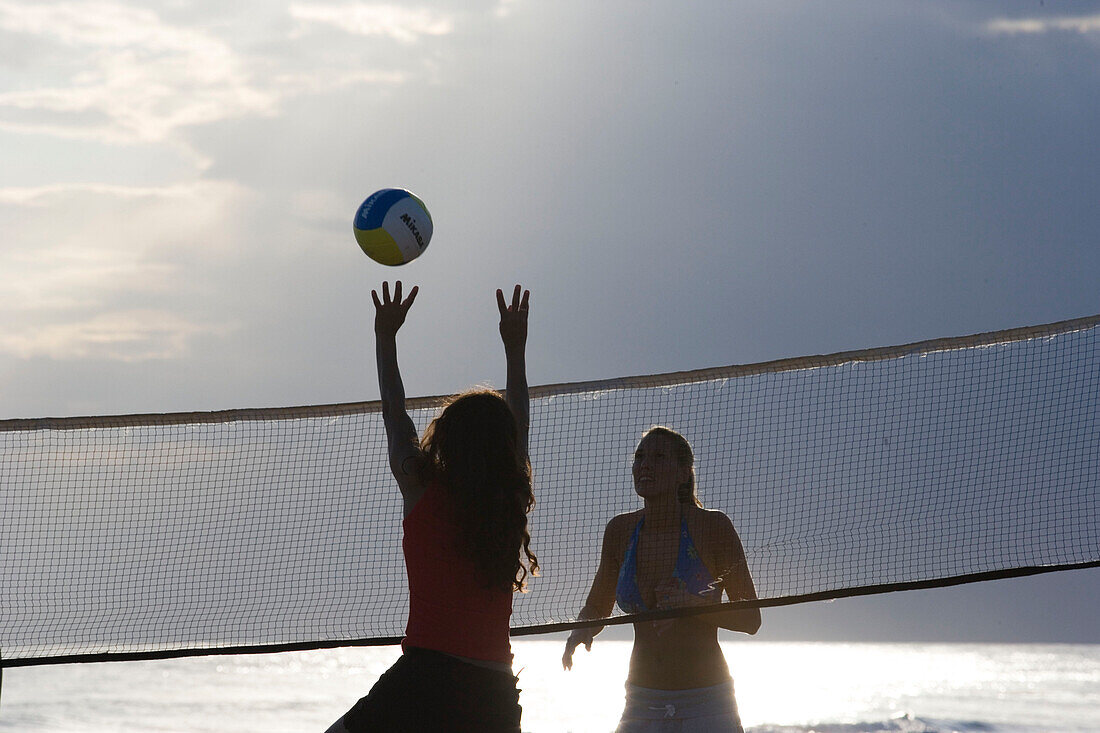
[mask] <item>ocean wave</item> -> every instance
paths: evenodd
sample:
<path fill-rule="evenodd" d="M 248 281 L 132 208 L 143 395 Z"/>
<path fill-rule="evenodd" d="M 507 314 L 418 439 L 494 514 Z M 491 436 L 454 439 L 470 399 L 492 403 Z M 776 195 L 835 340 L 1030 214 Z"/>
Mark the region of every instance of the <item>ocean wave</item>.
<path fill-rule="evenodd" d="M 956 720 L 919 717 L 907 713 L 884 721 L 872 721 L 852 723 L 826 723 L 788 726 L 778 725 L 760 725 L 747 728 L 745 733 L 1031 733 L 1039 730 L 1026 727 L 1013 727 L 974 720 Z"/>

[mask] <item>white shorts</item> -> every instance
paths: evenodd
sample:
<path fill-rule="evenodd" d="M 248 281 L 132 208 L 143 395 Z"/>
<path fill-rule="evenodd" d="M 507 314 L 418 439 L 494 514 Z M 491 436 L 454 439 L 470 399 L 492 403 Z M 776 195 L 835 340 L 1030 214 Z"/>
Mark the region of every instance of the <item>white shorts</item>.
<path fill-rule="evenodd" d="M 661 690 L 637 687 L 626 683 L 626 702 L 622 717 L 616 733 L 744 733 L 737 710 L 732 680 L 710 687 L 679 690 Z"/>

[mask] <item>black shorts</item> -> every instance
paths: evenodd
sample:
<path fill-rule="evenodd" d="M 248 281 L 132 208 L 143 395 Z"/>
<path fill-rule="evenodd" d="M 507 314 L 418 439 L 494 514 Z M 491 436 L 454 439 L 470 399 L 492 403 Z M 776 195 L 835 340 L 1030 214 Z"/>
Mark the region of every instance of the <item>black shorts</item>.
<path fill-rule="evenodd" d="M 360 699 L 342 719 L 349 733 L 372 733 L 378 731 L 389 733 L 434 733 L 474 731 L 481 733 L 519 733 L 521 713 L 516 677 L 509 673 L 477 666 L 432 650 L 409 648 L 394 665 L 381 676 L 366 697 Z"/>

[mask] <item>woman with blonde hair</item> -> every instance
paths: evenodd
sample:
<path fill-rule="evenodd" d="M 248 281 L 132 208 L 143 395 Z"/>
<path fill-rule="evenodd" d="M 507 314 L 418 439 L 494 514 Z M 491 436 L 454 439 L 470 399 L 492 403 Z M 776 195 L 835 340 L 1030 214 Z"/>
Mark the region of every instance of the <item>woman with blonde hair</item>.
<path fill-rule="evenodd" d="M 396 282 L 391 300 L 388 283 L 383 283 L 381 297 L 374 291 L 377 364 L 390 467 L 403 497 L 403 547 L 410 589 L 409 615 L 400 659 L 376 682 L 370 692 L 329 729 L 329 733 L 467 731 L 519 733 L 521 713 L 510 651 L 509 628 L 513 592 L 524 589 L 526 576 L 537 573 L 538 561 L 531 549 L 526 517 L 534 503 L 527 447 L 529 411 L 525 364 L 529 293 L 516 286 L 510 305 L 498 289 L 499 329 L 506 353 L 507 377 L 505 398 L 490 390 L 471 390 L 452 399 L 419 439 L 405 405 L 405 394 L 397 363 L 396 336 L 417 294 L 415 286 L 403 301 L 401 281 Z"/>
<path fill-rule="evenodd" d="M 608 618 L 616 602 L 626 614 L 721 603 L 724 592 L 731 601 L 757 598 L 738 533 L 724 512 L 703 509 L 696 495 L 693 451 L 687 439 L 668 427 L 656 426 L 645 432 L 635 451 L 632 471 L 635 490 L 645 503 L 643 509 L 615 516 L 606 526 L 598 569 L 579 620 Z M 626 686 L 626 705 L 616 733 L 642 733 L 673 730 L 683 733 L 742 732 L 731 677 L 717 637 L 719 627 L 754 635 L 761 623 L 758 608 L 726 610 L 634 624 L 635 638 Z M 582 643 L 588 650 L 602 627 L 577 629 L 569 635 L 562 661 L 564 669 L 571 669 L 575 650 Z"/>

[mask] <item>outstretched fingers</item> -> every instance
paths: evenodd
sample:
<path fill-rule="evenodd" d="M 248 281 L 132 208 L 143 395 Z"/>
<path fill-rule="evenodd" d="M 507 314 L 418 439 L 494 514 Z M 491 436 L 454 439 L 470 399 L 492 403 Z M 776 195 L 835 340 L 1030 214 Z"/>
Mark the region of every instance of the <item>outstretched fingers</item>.
<path fill-rule="evenodd" d="M 418 286 L 413 286 L 406 299 L 402 300 L 402 282 L 395 281 L 392 299 L 388 282 L 384 281 L 381 288 L 381 298 L 376 290 L 372 290 L 372 299 L 376 308 L 375 321 L 375 328 L 376 334 L 384 336 L 391 336 L 395 334 L 404 322 L 407 314 L 416 297 L 418 290 Z"/>
<path fill-rule="evenodd" d="M 515 285 L 510 304 L 506 300 L 503 292 L 500 288 L 496 292 L 499 313 L 503 316 L 509 313 L 517 313 L 529 310 L 529 304 L 530 290 L 524 290 L 520 284 Z"/>
<path fill-rule="evenodd" d="M 390 294 L 389 281 L 383 281 L 381 289 L 381 299 L 379 298 L 378 291 L 372 289 L 371 293 L 373 301 L 376 307 L 380 308 L 384 306 L 396 305 L 402 307 L 406 312 L 413 302 L 419 290 L 418 286 L 414 286 L 409 292 L 408 296 L 402 303 L 402 291 L 403 285 L 401 281 L 395 281 L 394 286 L 394 290 L 392 298 Z"/>

